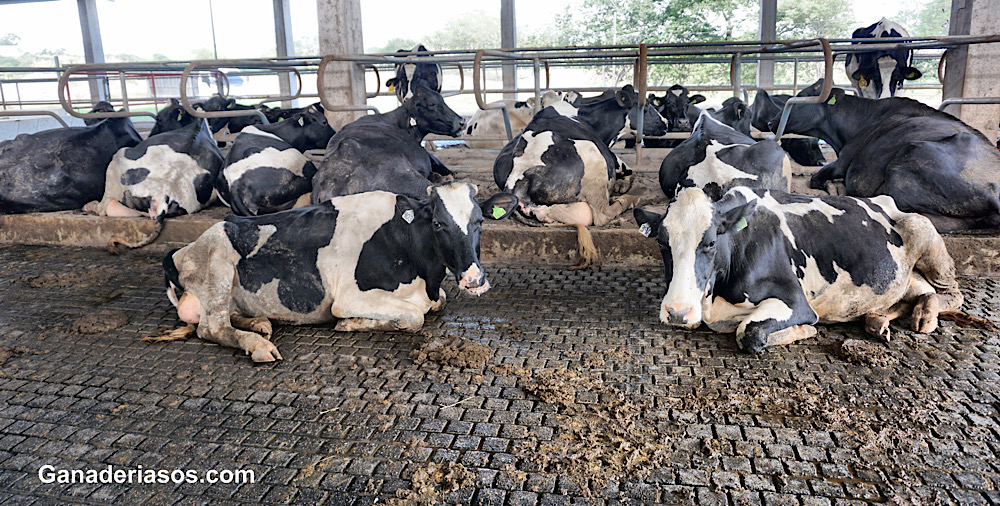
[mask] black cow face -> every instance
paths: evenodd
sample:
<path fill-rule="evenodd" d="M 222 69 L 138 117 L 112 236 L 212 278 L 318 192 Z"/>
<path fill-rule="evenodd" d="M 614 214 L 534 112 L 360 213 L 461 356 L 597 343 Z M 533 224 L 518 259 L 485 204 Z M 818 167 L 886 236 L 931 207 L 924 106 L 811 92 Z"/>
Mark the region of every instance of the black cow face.
<path fill-rule="evenodd" d="M 300 127 L 300 134 L 291 145 L 301 151 L 312 149 L 324 149 L 335 132 L 329 125 L 321 107 L 309 106 L 288 119 L 294 122 Z"/>
<path fill-rule="evenodd" d="M 756 201 L 747 203 L 742 196 L 728 194 L 720 201 L 714 202 L 699 188 L 687 188 L 679 193 L 668 205 L 666 214 L 662 215 L 637 208 L 633 213 L 642 233 L 648 237 L 655 237 L 663 256 L 665 277 L 669 288 L 661 304 L 660 317 L 664 323 L 691 329 L 698 327 L 702 320 L 703 305 L 709 302 L 716 276 L 725 262 L 716 260 L 728 260 L 731 245 L 728 234 L 736 233 L 745 228 L 756 207 Z"/>
<path fill-rule="evenodd" d="M 429 187 L 431 221 L 437 252 L 445 265 L 455 276 L 460 288 L 474 295 L 480 295 L 489 289 L 489 284 L 479 260 L 480 248 L 479 240 L 484 217 L 495 220 L 503 219 L 511 213 L 517 205 L 518 199 L 511 194 L 502 192 L 481 203 L 477 203 L 473 198 L 477 191 L 476 186 L 466 183 L 452 182 Z"/>
<path fill-rule="evenodd" d="M 401 103 L 412 95 L 416 83 L 421 80 L 432 89 L 440 93 L 442 84 L 442 70 L 439 64 L 433 63 L 406 63 L 396 65 L 396 76 L 385 83 L 397 97 Z M 396 50 L 404 55 L 411 52 L 427 52 L 426 48 L 421 44 L 412 50 Z"/>
<path fill-rule="evenodd" d="M 113 106 L 109 103 L 105 101 L 99 101 L 93 108 L 90 112 L 114 112 Z M 86 126 L 90 126 L 95 124 L 101 121 L 106 118 L 85 118 L 84 122 Z"/>
<path fill-rule="evenodd" d="M 681 85 L 676 84 L 669 88 L 663 97 L 655 97 L 651 102 L 658 111 L 667 121 L 668 131 L 690 131 L 692 127 L 687 115 L 689 106 L 698 104 L 705 101 L 705 97 L 699 94 L 689 96 L 689 92 L 687 88 Z"/>
<path fill-rule="evenodd" d="M 838 88 L 834 88 L 826 102 L 819 104 L 797 104 L 792 107 L 786 126 L 786 132 L 812 136 L 831 141 L 831 137 L 823 130 L 823 126 L 832 124 L 831 116 L 833 107 L 844 100 L 846 96 L 845 90 Z M 769 123 L 769 129 L 774 132 L 780 123 L 780 115 L 772 119 Z M 804 95 L 800 92 L 799 96 L 813 96 L 819 92 L 812 95 Z"/>
<path fill-rule="evenodd" d="M 732 97 L 725 100 L 722 106 L 719 110 L 710 112 L 713 117 L 723 123 L 746 135 L 750 135 L 750 128 L 751 118 L 750 109 L 741 99 Z"/>
<path fill-rule="evenodd" d="M 179 129 L 200 120 L 189 114 L 179 103 L 177 99 L 171 98 L 169 104 L 157 113 L 155 124 L 149 136 L 164 132 Z"/>
<path fill-rule="evenodd" d="M 404 101 L 403 106 L 407 112 L 409 125 L 417 127 L 427 132 L 456 137 L 460 134 L 464 126 L 464 119 L 450 108 L 445 102 L 441 94 L 420 81 L 414 88 L 413 95 L 408 99 Z"/>

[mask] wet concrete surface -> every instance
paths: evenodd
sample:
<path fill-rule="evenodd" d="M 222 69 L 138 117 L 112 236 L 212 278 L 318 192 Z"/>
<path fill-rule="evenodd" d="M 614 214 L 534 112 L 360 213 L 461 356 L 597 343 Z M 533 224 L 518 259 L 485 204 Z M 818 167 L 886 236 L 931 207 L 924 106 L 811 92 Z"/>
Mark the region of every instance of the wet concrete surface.
<path fill-rule="evenodd" d="M 849 360 L 840 346 L 845 339 L 869 341 L 858 325 L 821 326 L 819 336 L 752 357 L 739 352 L 731 335 L 669 329 L 658 321 L 657 308 L 665 288 L 661 269 L 603 267 L 574 273 L 555 266 L 486 265 L 494 289 L 478 299 L 459 294 L 449 281 L 449 302 L 442 312 L 429 315 L 421 333 L 340 333 L 327 326 L 276 326 L 273 339 L 286 360 L 257 366 L 240 352 L 198 340 L 145 344 L 139 339 L 180 325 L 165 295 L 159 255 L 134 253 L 114 258 L 97 249 L 0 246 L 0 385 L 0 504 L 122 503 L 127 504 L 327 503 L 588 504 L 652 503 L 709 504 L 986 504 L 999 502 L 1000 333 L 943 323 L 936 333 L 920 336 L 896 324 L 877 361 Z M 135 469 L 254 470 L 254 484 L 43 484 L 37 472 L 46 463 L 60 469 Z M 482 368 L 457 368 L 410 356 L 430 341 L 460 338 L 493 349 Z M 997 319 L 1000 279 L 961 278 L 968 313 Z M 120 316 L 103 331 L 80 333 L 79 319 L 101 311 Z"/>

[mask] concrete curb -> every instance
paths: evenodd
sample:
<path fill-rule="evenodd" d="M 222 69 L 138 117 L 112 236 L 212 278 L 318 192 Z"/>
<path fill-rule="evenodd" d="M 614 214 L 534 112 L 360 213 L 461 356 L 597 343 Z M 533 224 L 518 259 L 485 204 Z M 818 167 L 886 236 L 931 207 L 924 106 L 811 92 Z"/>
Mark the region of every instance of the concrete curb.
<path fill-rule="evenodd" d="M 68 211 L 62 212 L 0 216 L 0 244 L 54 245 L 104 248 L 111 238 L 117 236 L 133 241 L 146 237 L 153 229 L 153 221 L 145 218 L 107 218 Z M 577 246 L 576 231 L 570 227 L 525 227 L 487 223 L 481 239 L 483 261 L 567 265 L 575 262 Z M 592 234 L 601 256 L 601 262 L 634 266 L 662 267 L 662 260 L 655 241 L 644 237 L 635 229 L 592 229 Z M 944 240 L 955 261 L 958 274 L 1000 276 L 1000 236 L 947 235 Z M 217 211 L 208 216 L 204 213 L 167 220 L 160 236 L 147 250 L 164 252 L 172 248 L 184 246 L 222 218 Z"/>

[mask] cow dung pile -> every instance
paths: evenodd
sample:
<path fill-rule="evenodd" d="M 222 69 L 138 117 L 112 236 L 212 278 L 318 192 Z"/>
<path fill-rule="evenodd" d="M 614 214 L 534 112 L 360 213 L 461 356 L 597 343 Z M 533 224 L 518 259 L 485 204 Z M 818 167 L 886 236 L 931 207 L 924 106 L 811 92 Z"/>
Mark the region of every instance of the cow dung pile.
<path fill-rule="evenodd" d="M 68 327 L 71 332 L 75 332 L 83 334 L 97 334 L 116 329 L 128 324 L 129 320 L 128 316 L 124 313 L 116 310 L 105 309 L 100 311 L 87 314 L 70 323 Z"/>
<path fill-rule="evenodd" d="M 648 412 L 650 408 L 645 402 L 630 399 L 619 389 L 603 382 L 599 374 L 573 369 L 560 368 L 531 371 L 518 370 L 519 384 L 526 392 L 536 396 L 542 401 L 560 407 L 557 417 L 559 430 L 551 440 L 543 441 L 533 437 L 519 448 L 522 461 L 530 470 L 576 477 L 578 485 L 585 496 L 592 496 L 607 484 L 623 477 L 644 478 L 654 470 L 666 466 L 671 442 L 669 436 L 660 433 Z M 579 402 L 577 393 L 585 393 L 589 397 L 596 395 L 597 402 Z"/>
<path fill-rule="evenodd" d="M 387 504 L 396 506 L 411 505 L 429 506 L 440 503 L 439 499 L 441 495 L 447 494 L 463 488 L 475 486 L 475 475 L 462 464 L 453 462 L 444 462 L 440 463 L 430 462 L 425 466 L 415 471 L 411 478 L 411 490 L 396 490 L 396 497 L 388 499 Z"/>
<path fill-rule="evenodd" d="M 898 358 L 891 355 L 889 351 L 885 346 L 865 340 L 853 339 L 846 339 L 840 343 L 836 351 L 843 358 L 848 361 L 853 363 L 875 367 L 891 367 L 899 364 Z"/>
<path fill-rule="evenodd" d="M 2 366 L 13 356 L 17 356 L 32 353 L 31 349 L 22 346 L 12 347 L 0 344 L 0 366 Z"/>
<path fill-rule="evenodd" d="M 418 365 L 431 361 L 443 365 L 462 368 L 481 368 L 493 357 L 493 350 L 488 346 L 458 337 L 453 338 L 433 338 L 421 344 L 418 348 L 411 351 L 408 356 Z"/>
<path fill-rule="evenodd" d="M 82 268 L 78 270 L 67 272 L 53 272 L 45 273 L 35 276 L 22 276 L 13 280 L 22 282 L 32 288 L 62 288 L 87 287 L 92 285 L 105 283 L 117 273 L 115 269 L 100 267 L 98 268 Z"/>

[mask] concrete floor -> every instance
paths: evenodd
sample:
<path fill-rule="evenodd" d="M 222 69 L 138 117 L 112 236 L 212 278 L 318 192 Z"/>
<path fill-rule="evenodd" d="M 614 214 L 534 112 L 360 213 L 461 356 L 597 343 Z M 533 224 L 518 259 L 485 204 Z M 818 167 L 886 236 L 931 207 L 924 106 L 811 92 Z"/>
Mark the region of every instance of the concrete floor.
<path fill-rule="evenodd" d="M 521 265 L 486 265 L 494 289 L 479 299 L 459 295 L 449 282 L 449 304 L 417 333 L 339 333 L 326 326 L 277 326 L 274 340 L 286 360 L 257 366 L 239 352 L 196 340 L 145 345 L 139 339 L 179 324 L 164 294 L 160 256 L 136 253 L 114 258 L 97 249 L 0 246 L 0 358 L 10 355 L 0 366 L 0 503 L 228 504 L 233 502 L 371 504 L 390 501 L 473 504 L 664 503 L 739 504 L 854 504 L 894 501 L 898 504 L 1000 504 L 1000 373 L 1000 333 L 961 328 L 949 321 L 931 335 L 917 335 L 896 324 L 892 343 L 876 345 L 877 362 L 848 363 L 840 348 L 844 339 L 866 339 L 856 325 L 823 326 L 817 337 L 751 357 L 738 351 L 731 335 L 667 329 L 655 313 L 665 288 L 660 268 L 626 269 L 607 266 L 581 272 Z M 255 470 L 256 484 L 42 484 L 37 471 L 45 463 L 61 469 L 203 469 Z M 490 347 L 485 366 L 460 368 L 411 358 L 411 352 L 441 337 L 459 337 Z M 1000 279 L 962 278 L 968 313 L 995 318 L 1000 302 Z M 473 478 L 448 494 L 433 486 L 420 497 L 408 495 L 414 479 L 444 462 Z M 104 317 L 89 323 L 79 318 L 101 311 Z"/>

